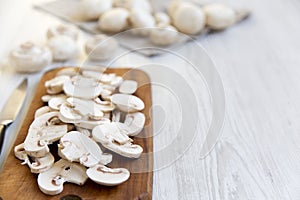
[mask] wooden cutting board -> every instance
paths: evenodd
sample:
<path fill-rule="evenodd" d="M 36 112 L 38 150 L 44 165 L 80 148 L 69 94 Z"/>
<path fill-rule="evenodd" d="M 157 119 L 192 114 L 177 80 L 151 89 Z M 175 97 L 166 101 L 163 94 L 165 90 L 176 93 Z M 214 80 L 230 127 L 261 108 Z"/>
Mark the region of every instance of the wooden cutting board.
<path fill-rule="evenodd" d="M 113 153 L 113 162 L 107 165 L 113 167 L 124 167 L 131 171 L 138 171 L 141 169 L 148 169 L 148 172 L 138 173 L 132 173 L 128 181 L 118 186 L 112 187 L 101 186 L 89 180 L 82 186 L 69 183 L 65 183 L 63 192 L 55 196 L 49 196 L 42 193 L 39 189 L 37 183 L 37 175 L 31 173 L 27 165 L 22 166 L 21 161 L 15 158 L 12 148 L 0 176 L 0 199 L 7 200 L 26 199 L 31 200 L 35 199 L 39 200 L 44 199 L 84 199 L 127 200 L 152 199 L 152 179 L 153 159 L 151 155 L 153 148 L 152 134 L 153 132 L 151 121 L 150 110 L 152 104 L 151 89 L 149 77 L 142 71 L 134 69 L 108 69 L 106 73 L 115 73 L 125 79 L 137 80 L 139 87 L 135 94 L 143 100 L 145 104 L 145 108 L 143 111 L 146 117 L 146 124 L 144 130 L 140 133 L 139 137 L 134 138 L 134 143 L 141 145 L 144 149 L 144 153 L 151 153 L 138 159 L 127 159 Z M 34 114 L 36 109 L 44 105 L 40 98 L 47 93 L 43 84 L 48 80 L 54 77 L 61 68 L 46 73 L 42 78 L 36 92 L 34 99 L 31 104 L 29 110 L 14 144 L 16 146 L 24 141 L 29 127 L 34 118 Z M 51 145 L 51 151 L 56 157 L 58 161 L 56 143 Z"/>

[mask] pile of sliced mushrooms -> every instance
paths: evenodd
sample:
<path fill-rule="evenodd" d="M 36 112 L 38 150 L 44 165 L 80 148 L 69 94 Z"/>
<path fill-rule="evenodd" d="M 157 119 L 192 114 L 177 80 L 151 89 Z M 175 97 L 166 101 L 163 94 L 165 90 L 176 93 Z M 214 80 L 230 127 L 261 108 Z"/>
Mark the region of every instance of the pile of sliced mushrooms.
<path fill-rule="evenodd" d="M 140 145 L 134 144 L 132 137 L 138 135 L 143 129 L 145 122 L 145 115 L 141 112 L 145 106 L 143 101 L 138 97 L 134 95 L 138 87 L 138 83 L 133 80 L 124 80 L 123 78 L 112 73 L 109 74 L 100 72 L 84 70 L 79 71 L 75 68 L 66 68 L 61 70 L 57 73 L 56 77 L 45 82 L 45 87 L 48 94 L 43 96 L 41 100 L 47 105 L 36 110 L 34 120 L 31 124 L 24 142 L 14 148 L 15 156 L 30 168 L 31 172 L 38 174 L 37 182 L 40 189 L 43 193 L 50 195 L 55 195 L 63 192 L 63 184 L 66 182 L 82 185 L 86 182 L 88 178 L 98 184 L 109 186 L 114 186 L 122 183 L 129 179 L 130 173 L 126 168 L 110 168 L 106 166 L 113 160 L 112 154 L 105 153 L 101 150 L 106 149 L 119 155 L 131 159 L 139 158 L 143 151 L 143 149 Z M 58 152 L 51 152 L 49 145 L 58 145 Z M 61 158 L 56 163 L 53 154 L 58 154 Z"/>

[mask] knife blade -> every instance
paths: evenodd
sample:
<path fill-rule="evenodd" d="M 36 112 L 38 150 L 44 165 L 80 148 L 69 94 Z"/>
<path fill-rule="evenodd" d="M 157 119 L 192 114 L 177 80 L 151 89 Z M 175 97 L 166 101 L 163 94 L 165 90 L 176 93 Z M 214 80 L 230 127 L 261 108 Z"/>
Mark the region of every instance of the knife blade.
<path fill-rule="evenodd" d="M 26 96 L 27 88 L 27 79 L 24 79 L 13 92 L 4 105 L 3 109 L 0 114 L 0 156 L 1 154 L 4 142 L 4 138 L 5 132 L 8 126 L 13 123 L 17 116 L 19 112 L 20 111 Z"/>

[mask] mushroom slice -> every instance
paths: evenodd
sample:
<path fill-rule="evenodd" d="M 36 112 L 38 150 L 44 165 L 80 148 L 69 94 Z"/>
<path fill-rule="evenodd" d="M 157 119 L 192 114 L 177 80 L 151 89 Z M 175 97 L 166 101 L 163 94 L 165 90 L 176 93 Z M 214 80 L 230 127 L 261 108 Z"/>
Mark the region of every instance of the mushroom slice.
<path fill-rule="evenodd" d="M 59 119 L 62 121 L 66 123 L 76 123 L 80 122 L 83 117 L 71 107 L 66 103 L 64 103 L 60 106 Z"/>
<path fill-rule="evenodd" d="M 144 126 L 145 122 L 145 116 L 144 114 L 140 112 L 135 112 L 137 113 L 131 113 L 126 115 L 124 124 L 119 122 L 118 125 L 121 131 L 123 131 L 129 136 L 135 136 L 139 134 L 142 130 Z"/>
<path fill-rule="evenodd" d="M 64 135 L 60 140 L 60 144 L 57 146 L 59 146 L 60 154 L 64 156 L 63 157 L 72 162 L 79 162 L 83 165 L 87 167 L 92 167 L 100 163 L 104 165 L 109 164 L 112 160 L 112 155 L 108 154 L 103 154 L 103 153 L 98 144 L 93 140 L 87 136 L 77 131 L 73 131 Z"/>
<path fill-rule="evenodd" d="M 49 169 L 50 170 L 40 173 L 38 176 L 37 182 L 40 189 L 43 193 L 50 195 L 55 195 L 61 193 L 63 190 L 63 184 L 66 182 L 74 183 L 79 185 L 83 185 L 89 177 L 86 174 L 86 169 L 85 167 L 78 164 L 72 163 L 68 161 L 62 159 L 58 161 Z"/>
<path fill-rule="evenodd" d="M 92 78 L 89 78 L 81 76 L 76 76 L 71 79 L 72 80 L 67 80 L 64 84 L 63 88 L 65 93 L 69 96 L 71 96 L 86 99 L 93 99 L 97 97 L 101 94 L 102 90 L 102 88 L 96 80 Z"/>
<path fill-rule="evenodd" d="M 24 143 L 23 143 L 19 145 L 17 145 L 14 149 L 14 153 L 17 158 L 23 161 L 22 165 L 27 164 L 31 170 L 32 173 L 40 173 L 46 171 L 51 168 L 54 162 L 54 158 L 52 154 L 51 153 L 47 153 L 44 157 L 36 158 L 33 157 L 30 159 L 34 161 L 32 164 L 24 148 Z"/>
<path fill-rule="evenodd" d="M 96 80 L 100 80 L 100 76 L 101 77 L 103 73 L 102 72 L 98 72 L 94 71 L 85 70 L 81 72 L 84 77 L 90 78 L 94 78 Z"/>
<path fill-rule="evenodd" d="M 66 97 L 57 97 L 50 99 L 48 103 L 48 105 L 50 108 L 50 109 L 54 110 L 58 110 L 58 111 L 60 110 L 60 106 L 64 103 L 66 102 Z"/>
<path fill-rule="evenodd" d="M 47 90 L 47 93 L 50 94 L 57 94 L 62 92 L 63 90 L 63 86 L 64 82 L 70 79 L 70 77 L 65 75 L 61 75 L 63 76 L 58 76 L 52 79 L 45 82 L 45 86 Z"/>
<path fill-rule="evenodd" d="M 120 85 L 119 90 L 119 92 L 125 94 L 131 94 L 135 93 L 135 92 L 137 89 L 138 83 L 136 81 L 130 80 L 126 80 Z"/>
<path fill-rule="evenodd" d="M 65 75 L 70 76 L 74 76 L 79 74 L 80 69 L 76 68 L 63 68 L 65 69 L 61 69 L 56 75 L 58 76 Z"/>
<path fill-rule="evenodd" d="M 27 136 L 24 142 L 24 148 L 27 154 L 32 157 L 42 157 L 46 155 L 49 151 L 48 144 L 50 144 L 60 139 L 63 135 L 67 133 L 68 129 L 68 125 L 62 125 L 61 121 L 58 118 L 58 112 L 51 112 L 44 114 L 34 120 L 32 124 L 30 126 Z"/>
<path fill-rule="evenodd" d="M 114 87 L 118 87 L 122 84 L 123 80 L 124 79 L 120 76 L 116 76 L 110 83 L 110 84 L 114 89 Z"/>
<path fill-rule="evenodd" d="M 42 115 L 53 111 L 53 109 L 52 109 L 48 106 L 44 106 L 40 108 L 35 111 L 35 115 L 34 118 L 36 118 Z"/>
<path fill-rule="evenodd" d="M 128 180 L 130 176 L 130 172 L 127 169 L 123 168 L 114 168 L 114 169 L 106 167 L 107 166 L 101 165 L 97 165 L 93 167 L 88 169 L 86 172 L 87 176 L 92 180 L 97 183 L 101 185 L 109 186 L 113 186 L 118 185 Z"/>
<path fill-rule="evenodd" d="M 42 96 L 41 100 L 44 102 L 48 102 L 53 98 L 58 98 L 62 97 L 66 98 L 66 95 L 62 93 L 62 94 L 47 95 Z"/>
<path fill-rule="evenodd" d="M 112 122 L 107 124 L 100 125 L 94 128 L 92 132 L 93 137 L 95 141 L 99 142 L 106 148 L 112 151 L 125 157 L 132 158 L 138 158 L 141 154 L 143 150 L 141 146 L 130 143 L 133 141 L 126 134 L 120 131 L 117 125 L 117 124 Z"/>
<path fill-rule="evenodd" d="M 104 117 L 99 120 L 80 120 L 80 122 L 75 123 L 75 126 L 82 128 L 88 129 L 91 130 L 95 127 L 99 125 L 106 124 L 106 123 L 110 123 L 110 119 L 108 119 Z"/>
<path fill-rule="evenodd" d="M 121 111 L 126 112 L 134 112 L 143 110 L 145 106 L 143 101 L 139 98 L 135 96 L 126 94 L 115 94 L 111 96 L 111 100 Z"/>
<path fill-rule="evenodd" d="M 92 137 L 91 131 L 88 129 L 83 128 L 76 126 L 76 131 L 77 131 L 89 137 Z"/>

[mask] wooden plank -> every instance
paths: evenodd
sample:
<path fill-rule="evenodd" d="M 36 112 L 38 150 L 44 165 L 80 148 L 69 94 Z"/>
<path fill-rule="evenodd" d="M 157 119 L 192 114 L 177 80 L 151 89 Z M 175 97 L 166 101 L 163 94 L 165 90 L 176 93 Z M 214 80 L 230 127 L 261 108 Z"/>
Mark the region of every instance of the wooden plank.
<path fill-rule="evenodd" d="M 37 175 L 30 173 L 30 169 L 26 166 L 21 166 L 21 161 L 14 157 L 13 149 L 12 149 L 6 161 L 2 172 L 0 175 L 0 197 L 3 199 L 59 199 L 67 195 L 75 195 L 85 199 L 152 199 L 152 180 L 153 158 L 150 156 L 144 156 L 139 159 L 126 159 L 113 153 L 113 162 L 107 165 L 113 167 L 125 167 L 134 172 L 141 168 L 147 169 L 149 172 L 137 173 L 131 173 L 131 177 L 127 182 L 115 187 L 105 187 L 88 180 L 84 186 L 79 186 L 72 184 L 65 184 L 63 192 L 61 194 L 54 196 L 49 196 L 44 194 L 39 190 L 36 179 L 37 179 Z M 139 137 L 134 138 L 134 143 L 141 145 L 144 149 L 144 153 L 152 152 L 153 148 L 152 133 L 152 125 L 150 122 L 151 117 L 149 112 L 152 104 L 151 87 L 149 78 L 146 73 L 140 70 L 132 69 L 126 68 L 128 69 L 109 69 L 105 72 L 114 73 L 121 76 L 125 79 L 135 80 L 139 83 L 139 87 L 135 94 L 143 100 L 145 104 L 144 114 L 146 115 L 146 123 L 147 127 L 140 133 Z M 60 69 L 56 69 L 45 74 L 42 78 L 36 92 L 35 97 L 30 106 L 29 110 L 18 135 L 14 146 L 23 142 L 27 134 L 27 131 L 34 118 L 34 114 L 36 109 L 44 105 L 44 103 L 40 100 L 42 96 L 46 94 L 44 85 L 45 81 L 53 78 Z M 51 149 L 53 154 L 57 154 L 56 144 L 53 144 Z"/>

